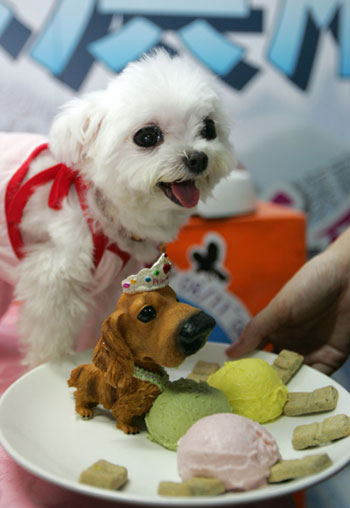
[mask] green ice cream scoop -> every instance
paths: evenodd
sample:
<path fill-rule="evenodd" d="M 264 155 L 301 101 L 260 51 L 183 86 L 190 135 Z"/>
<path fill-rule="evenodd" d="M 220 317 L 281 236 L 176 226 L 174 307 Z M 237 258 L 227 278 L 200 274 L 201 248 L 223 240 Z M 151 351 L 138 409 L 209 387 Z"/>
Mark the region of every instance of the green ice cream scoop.
<path fill-rule="evenodd" d="M 176 451 L 178 441 L 196 421 L 203 417 L 213 414 L 220 413 L 231 413 L 232 409 L 228 400 L 222 391 L 209 386 L 207 383 L 203 382 L 198 383 L 192 380 L 182 378 L 174 382 L 168 382 L 163 392 L 157 397 L 145 419 L 149 439 L 171 450 Z"/>

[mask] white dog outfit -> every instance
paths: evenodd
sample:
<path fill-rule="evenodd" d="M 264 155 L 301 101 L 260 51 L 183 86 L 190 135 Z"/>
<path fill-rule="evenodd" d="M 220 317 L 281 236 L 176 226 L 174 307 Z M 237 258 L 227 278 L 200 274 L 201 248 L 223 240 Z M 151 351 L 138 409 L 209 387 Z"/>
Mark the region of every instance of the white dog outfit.
<path fill-rule="evenodd" d="M 83 213 L 86 207 L 85 196 L 86 189 L 85 184 L 79 174 L 64 164 L 57 164 L 38 173 L 29 179 L 26 178 L 30 163 L 44 150 L 48 149 L 47 139 L 39 135 L 23 133 L 0 133 L 0 149 L 2 156 L 3 168 L 0 169 L 0 199 L 3 204 L 0 210 L 0 223 L 2 224 L 0 236 L 0 283 L 4 282 L 8 283 L 1 288 L 1 300 L 12 298 L 11 286 L 15 286 L 16 280 L 15 270 L 19 262 L 25 255 L 25 247 L 20 231 L 20 225 L 24 209 L 31 195 L 38 186 L 52 182 L 48 203 L 48 207 L 58 211 L 62 208 L 62 203 L 74 185 Z M 120 271 L 122 271 L 130 258 L 130 254 L 122 250 L 115 242 L 111 242 L 104 234 L 94 228 L 89 219 L 87 218 L 94 245 L 94 269 L 96 270 L 107 248 L 121 259 Z M 111 270 L 104 270 L 104 279 L 109 279 L 112 275 Z M 106 285 L 101 280 L 99 290 Z"/>
<path fill-rule="evenodd" d="M 8 232 L 7 220 L 7 216 L 5 208 L 5 198 L 8 185 L 14 173 L 37 146 L 46 142 L 45 138 L 39 135 L 32 134 L 10 133 L 0 133 L 0 151 L 1 155 L 0 162 L 0 201 L 1 205 L 0 210 L 0 279 L 0 316 L 4 313 L 12 299 L 13 290 L 16 280 L 16 268 L 18 265 L 19 259 L 15 254 Z"/>
<path fill-rule="evenodd" d="M 68 196 L 71 186 L 74 186 L 77 193 L 83 213 L 86 208 L 86 185 L 78 172 L 73 170 L 62 163 L 57 164 L 38 173 L 27 181 L 26 178 L 29 168 L 30 163 L 44 150 L 48 150 L 48 143 L 46 142 L 36 147 L 19 167 L 7 184 L 5 195 L 5 211 L 8 234 L 12 247 L 18 259 L 22 259 L 24 255 L 24 245 L 20 230 L 20 224 L 24 209 L 30 197 L 37 187 L 47 183 L 52 182 L 51 190 L 49 195 L 48 206 L 53 209 L 59 211 L 62 207 L 62 201 Z M 111 243 L 105 235 L 95 229 L 87 218 L 93 241 L 94 247 L 94 267 L 97 268 L 106 248 L 120 257 L 122 261 L 122 269 L 130 258 L 129 254 L 118 247 L 116 243 Z M 16 135 L 21 139 L 16 139 L 20 145 L 23 140 L 22 135 Z"/>

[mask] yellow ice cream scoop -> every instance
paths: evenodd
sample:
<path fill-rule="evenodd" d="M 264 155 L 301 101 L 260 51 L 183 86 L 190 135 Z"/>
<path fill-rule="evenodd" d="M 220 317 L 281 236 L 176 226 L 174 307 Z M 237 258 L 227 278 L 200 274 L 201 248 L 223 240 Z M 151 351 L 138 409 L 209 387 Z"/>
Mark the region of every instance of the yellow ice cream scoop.
<path fill-rule="evenodd" d="M 244 416 L 260 423 L 264 423 L 273 420 L 281 415 L 285 403 L 287 399 L 288 391 L 286 387 L 280 379 L 273 367 L 264 360 L 256 358 L 250 358 L 233 361 L 225 362 L 224 366 L 214 373 L 210 375 L 207 381 L 210 386 L 222 390 L 229 401 L 234 413 Z"/>

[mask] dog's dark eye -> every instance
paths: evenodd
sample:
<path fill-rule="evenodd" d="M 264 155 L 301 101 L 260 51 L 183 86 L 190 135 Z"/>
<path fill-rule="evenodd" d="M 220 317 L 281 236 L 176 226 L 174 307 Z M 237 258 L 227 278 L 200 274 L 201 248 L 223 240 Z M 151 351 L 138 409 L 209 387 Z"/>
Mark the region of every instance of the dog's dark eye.
<path fill-rule="evenodd" d="M 140 312 L 137 317 L 137 319 L 145 323 L 146 323 L 156 318 L 156 313 L 155 309 L 151 306 L 145 306 Z"/>
<path fill-rule="evenodd" d="M 201 136 L 208 140 L 212 140 L 216 138 L 217 135 L 214 121 L 212 119 L 206 118 L 204 121 L 204 125 L 201 131 Z"/>
<path fill-rule="evenodd" d="M 162 132 L 158 126 L 154 125 L 155 126 L 148 126 L 141 129 L 135 134 L 133 139 L 136 145 L 145 148 L 151 148 L 155 146 L 160 143 L 163 139 Z"/>

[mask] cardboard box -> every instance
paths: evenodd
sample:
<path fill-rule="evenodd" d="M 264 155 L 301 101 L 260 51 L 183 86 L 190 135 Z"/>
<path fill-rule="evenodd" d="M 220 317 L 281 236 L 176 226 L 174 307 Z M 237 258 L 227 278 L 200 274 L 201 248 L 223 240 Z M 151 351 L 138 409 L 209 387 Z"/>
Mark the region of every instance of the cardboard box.
<path fill-rule="evenodd" d="M 192 217 L 181 230 L 176 241 L 168 245 L 167 252 L 174 265 L 171 286 L 177 291 L 179 298 L 201 308 L 212 315 L 217 321 L 217 326 L 212 335 L 210 340 L 228 342 L 235 340 L 250 317 L 261 310 L 304 263 L 306 259 L 306 222 L 304 214 L 287 207 L 259 201 L 256 212 L 249 215 L 207 220 L 196 216 Z"/>

